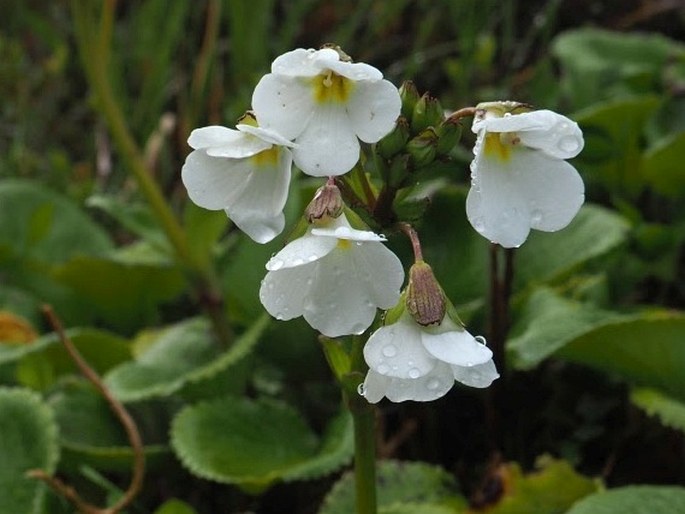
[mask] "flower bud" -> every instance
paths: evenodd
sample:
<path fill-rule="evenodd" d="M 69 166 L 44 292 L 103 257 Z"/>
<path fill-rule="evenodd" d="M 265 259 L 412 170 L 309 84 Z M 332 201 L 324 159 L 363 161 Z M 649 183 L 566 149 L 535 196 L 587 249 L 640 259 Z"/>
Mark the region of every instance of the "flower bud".
<path fill-rule="evenodd" d="M 419 325 L 426 326 L 440 324 L 445 316 L 446 310 L 446 300 L 443 292 L 434 275 L 431 267 L 423 261 L 419 260 L 412 265 L 409 272 L 409 280 L 406 292 L 406 305 L 407 309 L 414 319 Z"/>
<path fill-rule="evenodd" d="M 401 115 L 397 121 L 394 129 L 376 144 L 376 148 L 378 152 L 383 158 L 388 159 L 399 153 L 403 149 L 409 138 L 409 125 L 407 119 Z"/>
<path fill-rule="evenodd" d="M 438 136 L 438 140 L 436 150 L 438 155 L 443 156 L 448 155 L 453 148 L 457 145 L 461 137 L 462 131 L 462 127 L 458 120 L 447 119 L 437 128 L 436 132 Z"/>
<path fill-rule="evenodd" d="M 411 129 L 413 134 L 417 134 L 429 127 L 437 127 L 444 121 L 444 112 L 437 98 L 431 96 L 426 92 L 415 105 L 411 118 Z"/>
<path fill-rule="evenodd" d="M 333 183 L 329 182 L 318 189 L 313 198 L 305 210 L 305 218 L 311 223 L 325 222 L 331 219 L 338 218 L 343 211 L 344 205 L 341 194 L 337 186 Z"/>
<path fill-rule="evenodd" d="M 402 104 L 401 111 L 401 115 L 405 117 L 408 121 L 412 119 L 415 106 L 418 101 L 420 96 L 413 82 L 408 80 L 403 82 L 399 89 L 400 96 Z"/>
<path fill-rule="evenodd" d="M 419 134 L 408 142 L 406 146 L 406 151 L 411 157 L 415 167 L 422 167 L 431 164 L 435 158 L 438 141 L 438 136 L 435 130 L 431 127 L 424 130 Z"/>

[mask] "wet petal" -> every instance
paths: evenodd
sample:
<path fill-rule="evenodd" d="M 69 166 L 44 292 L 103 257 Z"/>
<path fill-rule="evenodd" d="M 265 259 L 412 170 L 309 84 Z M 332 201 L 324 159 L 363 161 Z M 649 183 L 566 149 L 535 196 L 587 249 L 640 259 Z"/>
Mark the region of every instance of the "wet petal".
<path fill-rule="evenodd" d="M 509 157 L 505 162 L 496 157 L 487 156 L 483 151 L 473 162 L 474 184 L 469 192 L 466 205 L 468 218 L 475 229 L 490 240 L 505 247 L 518 247 L 524 242 L 531 228 L 546 231 L 557 231 L 569 224 L 584 202 L 584 185 L 577 171 L 567 162 L 550 157 L 541 152 L 518 146 L 511 149 Z"/>
<path fill-rule="evenodd" d="M 204 150 L 195 150 L 188 155 L 182 169 L 182 180 L 192 201 L 199 206 L 207 209 L 216 210 L 223 209 L 237 199 L 247 185 L 245 179 L 250 171 L 250 165 L 244 160 L 238 160 L 209 157 Z"/>
<path fill-rule="evenodd" d="M 318 62 L 322 57 L 321 51 L 299 48 L 283 54 L 275 59 L 272 64 L 271 69 L 273 74 L 296 77 L 300 76 L 303 77 L 318 75 L 322 69 Z"/>
<path fill-rule="evenodd" d="M 209 126 L 195 129 L 191 133 L 188 139 L 188 144 L 194 149 L 202 149 L 235 143 L 243 140 L 246 137 L 238 131 L 221 126 Z"/>
<path fill-rule="evenodd" d="M 343 104 L 330 102 L 319 105 L 303 131 L 295 140 L 298 145 L 293 151 L 295 164 L 304 172 L 312 176 L 328 176 L 344 174 L 353 168 L 359 159 L 360 151 L 360 145 L 348 118 Z"/>
<path fill-rule="evenodd" d="M 362 82 L 356 83 L 348 107 L 349 118 L 354 131 L 361 140 L 368 143 L 373 143 L 378 141 L 393 129 L 401 109 L 401 100 L 397 88 L 387 80 L 381 80 L 376 82 Z"/>
<path fill-rule="evenodd" d="M 305 79 L 271 74 L 266 74 L 259 82 L 255 88 L 252 99 L 252 106 L 260 126 L 278 133 L 286 139 L 293 139 L 300 135 L 309 122 L 314 110 L 314 101 L 311 88 Z"/>
<path fill-rule="evenodd" d="M 455 379 L 459 382 L 470 387 L 481 388 L 487 387 L 500 376 L 497 371 L 493 361 L 490 360 L 485 363 L 469 367 L 452 365 L 451 368 Z"/>
<path fill-rule="evenodd" d="M 394 253 L 381 243 L 373 242 L 357 244 L 353 250 L 354 267 L 358 270 L 365 285 L 367 293 L 375 305 L 381 309 L 387 309 L 396 305 L 399 300 L 400 289 L 404 281 L 404 269 L 401 261 Z"/>
<path fill-rule="evenodd" d="M 249 211 L 245 212 L 238 211 L 232 212 L 226 209 L 227 214 L 239 229 L 249 236 L 254 241 L 261 244 L 268 243 L 280 234 L 285 226 L 285 217 L 283 213 L 270 214 L 266 212 Z"/>
<path fill-rule="evenodd" d="M 428 374 L 418 379 L 404 379 L 382 376 L 370 370 L 367 375 L 363 387 L 365 398 L 371 403 L 377 403 L 385 395 L 391 402 L 414 401 L 433 401 L 443 396 L 450 390 L 454 383 L 454 379 L 451 370 L 447 365 L 440 363 Z"/>
<path fill-rule="evenodd" d="M 315 262 L 329 254 L 337 246 L 337 240 L 332 238 L 326 238 L 314 236 L 310 234 L 305 235 L 290 242 L 267 262 L 266 269 L 275 271 L 284 268 L 292 268 Z"/>
<path fill-rule="evenodd" d="M 359 275 L 359 271 L 354 267 L 354 262 L 347 254 L 350 250 L 336 249 L 317 262 L 317 270 L 312 287 L 304 308 L 304 318 L 313 327 L 326 336 L 333 337 L 361 333 L 368 328 L 375 318 L 377 309 L 366 289 L 366 285 Z M 325 241 L 338 241 L 330 238 L 316 238 Z"/>
<path fill-rule="evenodd" d="M 463 366 L 471 366 L 481 364 L 486 362 L 492 358 L 492 351 L 488 348 L 479 342 L 465 329 L 434 333 L 434 329 L 426 329 L 422 334 L 422 342 L 425 349 L 435 358 L 446 363 Z"/>
<path fill-rule="evenodd" d="M 396 323 L 381 327 L 371 335 L 364 348 L 365 361 L 370 368 L 381 375 L 403 379 L 416 379 L 425 376 L 433 370 L 438 362 L 424 348 L 421 342 L 421 327 L 414 322 L 409 316 L 404 316 Z"/>
<path fill-rule="evenodd" d="M 371 81 L 373 82 L 380 81 L 383 77 L 382 73 L 376 68 L 365 63 L 353 63 L 341 61 L 328 61 L 325 66 L 339 75 L 354 81 Z"/>
<path fill-rule="evenodd" d="M 259 293 L 260 301 L 269 314 L 280 320 L 288 320 L 302 315 L 305 298 L 308 294 L 312 276 L 315 272 L 315 263 L 305 266 L 268 272 L 262 281 Z"/>
<path fill-rule="evenodd" d="M 239 131 L 256 136 L 260 139 L 274 145 L 289 147 L 293 147 L 296 145 L 285 138 L 278 133 L 272 130 L 266 129 L 262 127 L 257 127 L 250 125 L 239 124 L 235 126 Z"/>
<path fill-rule="evenodd" d="M 360 242 L 371 241 L 384 241 L 387 239 L 382 235 L 378 235 L 371 231 L 358 230 L 351 227 L 344 213 L 325 227 L 311 229 L 312 234 L 324 237 L 334 237 L 334 238 Z"/>

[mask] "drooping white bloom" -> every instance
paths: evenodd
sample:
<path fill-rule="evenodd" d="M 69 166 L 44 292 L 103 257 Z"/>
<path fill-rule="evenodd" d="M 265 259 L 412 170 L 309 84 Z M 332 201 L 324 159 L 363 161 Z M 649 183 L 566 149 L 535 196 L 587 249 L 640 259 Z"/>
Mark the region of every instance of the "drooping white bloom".
<path fill-rule="evenodd" d="M 372 334 L 364 348 L 364 357 L 370 369 L 363 384 L 363 394 L 370 403 L 376 403 L 385 397 L 394 402 L 411 401 L 431 401 L 443 396 L 451 389 L 455 380 L 471 387 L 482 388 L 488 387 L 499 376 L 492 360 L 492 352 L 476 338 L 446 316 L 438 326 L 425 327 L 418 324 L 406 310 L 395 323 L 381 327 Z"/>
<path fill-rule="evenodd" d="M 239 124 L 235 130 L 219 126 L 209 126 L 193 130 L 188 140 L 189 145 L 195 150 L 188 155 L 182 170 L 182 180 L 192 201 L 201 207 L 212 210 L 224 209 L 229 218 L 243 231 L 256 242 L 263 243 L 270 241 L 282 231 L 285 223 L 283 209 L 286 202 L 291 174 L 292 154 L 288 147 L 293 147 L 292 143 L 273 131 L 249 125 Z"/>
<path fill-rule="evenodd" d="M 475 157 L 471 164 L 472 186 L 467 197 L 466 208 L 469 221 L 477 231 L 492 242 L 507 248 L 518 247 L 525 241 L 531 228 L 548 232 L 558 231 L 568 225 L 584 202 L 584 185 L 576 169 L 564 160 L 575 156 L 583 149 L 584 141 L 578 125 L 570 119 L 548 110 L 544 110 L 511 114 L 507 111 L 521 104 L 502 102 L 484 105 L 473 120 L 472 131 L 478 135 L 474 150 Z"/>
<path fill-rule="evenodd" d="M 353 229 L 343 214 L 324 228 L 310 227 L 304 236 L 291 242 L 268 261 L 266 267 L 269 271 L 261 283 L 260 300 L 270 314 L 280 320 L 287 320 L 302 316 L 314 328 L 323 334 L 330 337 L 361 333 L 369 327 L 375 317 L 377 308 L 386 309 L 397 303 L 404 278 L 403 268 L 399 258 L 382 244 L 385 238 L 372 232 Z"/>
<path fill-rule="evenodd" d="M 299 146 L 293 150 L 295 164 L 304 172 L 313 176 L 331 176 L 343 174 L 352 169 L 360 157 L 360 141 L 375 143 L 392 130 L 401 110 L 401 102 L 397 88 L 384 78 L 379 70 L 367 64 L 341 61 L 339 52 L 328 47 L 320 50 L 296 49 L 280 56 L 272 62 L 271 73 L 261 78 L 253 93 L 252 106 L 262 126 L 273 129 L 288 139 L 293 139 Z"/>

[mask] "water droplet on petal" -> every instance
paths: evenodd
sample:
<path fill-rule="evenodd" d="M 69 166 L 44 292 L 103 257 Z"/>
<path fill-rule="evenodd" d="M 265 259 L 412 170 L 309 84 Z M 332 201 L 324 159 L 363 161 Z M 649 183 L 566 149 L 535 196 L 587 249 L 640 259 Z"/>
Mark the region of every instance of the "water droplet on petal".
<path fill-rule="evenodd" d="M 381 363 L 381 365 L 380 363 L 376 369 L 376 370 L 379 374 L 383 375 L 387 374 L 390 370 L 389 366 L 387 364 Z"/>
<path fill-rule="evenodd" d="M 315 280 L 311 277 L 310 277 L 306 280 L 306 284 L 308 285 L 312 285 L 314 281 Z"/>
<path fill-rule="evenodd" d="M 274 288 L 274 284 L 271 282 L 270 281 L 267 285 L 267 287 L 269 290 L 273 290 Z"/>
<path fill-rule="evenodd" d="M 311 262 L 316 261 L 318 258 L 318 256 L 313 254 L 308 257 L 308 261 Z"/>
<path fill-rule="evenodd" d="M 360 396 L 364 397 L 366 392 L 363 383 L 360 383 L 357 388 L 357 391 Z"/>
<path fill-rule="evenodd" d="M 363 243 L 360 241 L 356 241 L 355 244 L 357 246 L 361 246 Z"/>
<path fill-rule="evenodd" d="M 281 269 L 285 262 L 279 259 L 272 259 L 269 264 L 270 268 L 271 271 L 275 271 Z"/>
<path fill-rule="evenodd" d="M 440 380 L 436 378 L 432 378 L 427 382 L 426 387 L 429 391 L 434 391 L 438 389 L 440 385 Z"/>
<path fill-rule="evenodd" d="M 474 366 L 474 363 L 469 361 L 469 363 L 468 361 L 465 365 L 466 367 L 470 367 Z"/>
<path fill-rule="evenodd" d="M 409 378 L 414 379 L 416 379 L 420 377 L 421 375 L 421 373 L 419 369 L 417 368 L 411 368 L 408 372 L 408 374 Z"/>
<path fill-rule="evenodd" d="M 388 344 L 382 348 L 382 354 L 386 357 L 391 358 L 397 355 L 397 347 L 393 344 Z"/>
<path fill-rule="evenodd" d="M 543 213 L 540 209 L 536 209 L 531 212 L 531 222 L 536 224 L 541 222 L 543 217 Z"/>
<path fill-rule="evenodd" d="M 304 259 L 300 258 L 297 258 L 293 260 L 293 265 L 296 266 L 300 266 L 305 263 Z"/>
<path fill-rule="evenodd" d="M 488 345 L 487 344 L 486 338 L 480 335 L 479 336 L 475 336 L 474 339 L 480 344 L 484 346 Z"/>
<path fill-rule="evenodd" d="M 558 147 L 564 152 L 572 152 L 576 151 L 579 147 L 579 143 L 576 137 L 570 135 L 561 138 L 558 142 Z"/>
<path fill-rule="evenodd" d="M 485 224 L 483 218 L 476 218 L 473 222 L 473 226 L 474 228 L 477 232 L 482 233 L 485 229 Z"/>

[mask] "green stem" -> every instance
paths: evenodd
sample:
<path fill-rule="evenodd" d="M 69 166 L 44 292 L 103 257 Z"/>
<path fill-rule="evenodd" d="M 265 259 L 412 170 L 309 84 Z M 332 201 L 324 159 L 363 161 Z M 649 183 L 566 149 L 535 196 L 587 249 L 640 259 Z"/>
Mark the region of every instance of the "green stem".
<path fill-rule="evenodd" d="M 363 378 L 366 368 L 363 356 L 364 339 L 360 336 L 354 336 L 351 358 L 351 372 L 358 379 L 352 381 L 344 391 L 345 401 L 353 417 L 355 452 L 354 462 L 356 514 L 377 514 L 376 482 L 375 417 L 374 407 L 370 404 L 356 391 Z"/>
<path fill-rule="evenodd" d="M 142 194 L 146 199 L 156 219 L 174 250 L 177 260 L 188 276 L 198 299 L 212 321 L 218 339 L 221 345 L 227 347 L 232 339 L 232 332 L 224 311 L 222 294 L 215 288 L 216 278 L 210 261 L 193 255 L 184 230 L 169 205 L 161 190 L 149 172 L 145 160 L 128 127 L 124 115 L 117 102 L 109 80 L 108 65 L 111 39 L 104 36 L 111 34 L 116 0 L 109 0 L 103 3 L 99 35 L 94 32 L 93 14 L 88 8 L 88 3 L 81 0 L 72 0 L 71 6 L 74 20 L 77 43 L 89 84 L 92 88 L 100 111 L 103 116 L 127 169 L 134 177 Z"/>

